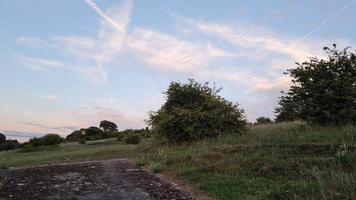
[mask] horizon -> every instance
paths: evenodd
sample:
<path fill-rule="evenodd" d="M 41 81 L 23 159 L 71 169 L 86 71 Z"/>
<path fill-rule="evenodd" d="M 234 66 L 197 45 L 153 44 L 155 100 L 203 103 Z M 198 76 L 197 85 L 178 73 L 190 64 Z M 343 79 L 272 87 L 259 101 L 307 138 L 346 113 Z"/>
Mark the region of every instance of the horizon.
<path fill-rule="evenodd" d="M 180 1 L 154 1 L 130 0 L 104 1 L 84 0 L 70 1 L 20 0 L 15 2 L 11 1 L 0 2 L 0 24 L 2 28 L 0 48 L 0 79 L 1 99 L 0 132 L 12 139 L 23 141 L 49 133 L 55 133 L 64 136 L 77 129 L 99 125 L 100 120 L 107 120 L 115 122 L 121 130 L 129 128 L 142 128 L 146 126 L 144 120 L 148 118 L 148 112 L 157 110 L 164 102 L 163 93 L 172 81 L 186 82 L 191 77 L 197 81 L 214 83 L 223 89 L 220 95 L 230 101 L 238 102 L 244 110 L 248 120 L 252 122 L 258 117 L 265 116 L 274 119 L 273 111 L 282 90 L 287 90 L 291 84 L 289 77 L 282 74 L 289 68 L 295 67 L 295 62 L 305 61 L 314 56 L 323 57 L 323 47 L 336 43 L 338 48 L 351 47 L 356 48 L 355 0 L 325 1 L 230 1 L 198 0 L 187 3 Z"/>

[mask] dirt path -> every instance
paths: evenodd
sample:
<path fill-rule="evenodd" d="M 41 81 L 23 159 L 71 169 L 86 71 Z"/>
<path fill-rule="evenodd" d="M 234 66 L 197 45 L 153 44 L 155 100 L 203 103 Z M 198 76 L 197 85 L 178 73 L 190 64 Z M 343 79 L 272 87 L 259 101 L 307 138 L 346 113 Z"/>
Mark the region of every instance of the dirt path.
<path fill-rule="evenodd" d="M 132 200 L 171 199 L 181 200 L 186 199 L 195 199 L 192 195 L 179 189 L 178 187 L 163 180 L 135 166 L 127 160 L 120 159 L 118 160 L 112 160 L 60 165 L 38 167 L 23 169 L 10 170 L 0 175 L 4 180 L 4 184 L 0 192 L 0 197 L 7 199 L 19 199 L 38 200 L 42 199 L 55 200 L 73 199 L 84 200 L 99 200 L 123 199 Z"/>

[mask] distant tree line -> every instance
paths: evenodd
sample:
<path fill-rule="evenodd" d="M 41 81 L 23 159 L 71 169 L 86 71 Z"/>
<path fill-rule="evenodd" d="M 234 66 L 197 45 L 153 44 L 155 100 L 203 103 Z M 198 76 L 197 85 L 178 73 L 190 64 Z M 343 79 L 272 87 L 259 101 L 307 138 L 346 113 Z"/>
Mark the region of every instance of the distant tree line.
<path fill-rule="evenodd" d="M 151 136 L 150 131 L 148 127 L 144 129 L 127 129 L 122 131 L 118 131 L 118 126 L 113 122 L 105 120 L 104 120 L 100 122 L 99 127 L 92 126 L 88 128 L 84 128 L 77 130 L 74 131 L 66 137 L 66 141 L 77 142 L 81 142 L 86 141 L 103 139 L 110 138 L 116 138 L 121 141 L 130 136 L 131 137 L 132 135 L 136 135 L 141 138 L 142 137 L 149 137 Z M 133 142 L 133 143 L 137 143 L 138 142 Z M 138 141 L 138 139 L 134 140 Z"/>
<path fill-rule="evenodd" d="M 19 148 L 20 147 L 20 143 L 16 140 L 14 140 L 6 139 L 6 136 L 4 134 L 0 133 L 0 151 L 6 150 L 10 150 Z"/>

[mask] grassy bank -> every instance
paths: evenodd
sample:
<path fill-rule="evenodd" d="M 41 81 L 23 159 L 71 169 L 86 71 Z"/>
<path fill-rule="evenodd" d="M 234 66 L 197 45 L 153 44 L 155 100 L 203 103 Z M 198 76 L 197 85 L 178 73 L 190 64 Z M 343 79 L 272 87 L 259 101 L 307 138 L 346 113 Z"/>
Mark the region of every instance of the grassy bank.
<path fill-rule="evenodd" d="M 55 147 L 50 147 L 39 149 L 31 149 L 27 152 L 16 151 L 0 152 L 0 164 L 3 168 L 53 163 L 116 158 L 134 158 L 138 165 L 146 165 L 156 172 L 165 171 L 178 178 L 189 182 L 196 187 L 220 199 L 356 199 L 356 155 L 355 151 L 356 137 L 356 127 L 333 128 L 327 127 L 311 127 L 303 123 L 286 123 L 254 126 L 242 135 L 232 135 L 222 136 L 214 140 L 207 140 L 191 144 L 172 146 L 155 144 L 150 140 L 146 140 L 138 146 L 121 144 L 114 140 L 97 141 L 82 145 L 74 143 L 68 143 Z"/>

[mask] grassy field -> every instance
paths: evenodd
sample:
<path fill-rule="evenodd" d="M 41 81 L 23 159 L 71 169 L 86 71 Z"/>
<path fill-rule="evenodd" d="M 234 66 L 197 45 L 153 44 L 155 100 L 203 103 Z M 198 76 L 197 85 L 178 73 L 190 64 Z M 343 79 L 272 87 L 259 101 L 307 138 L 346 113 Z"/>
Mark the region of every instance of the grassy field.
<path fill-rule="evenodd" d="M 207 140 L 190 144 L 172 146 L 155 144 L 152 140 L 146 140 L 138 146 L 132 145 L 124 145 L 114 140 L 106 140 L 89 142 L 83 145 L 75 143 L 66 143 L 56 147 L 44 147 L 35 149 L 0 152 L 0 167 L 4 168 L 37 165 L 41 164 L 117 158 L 130 158 L 135 159 L 137 164 L 148 166 L 155 172 L 166 171 L 177 178 L 188 182 L 197 188 L 219 199 L 356 199 L 356 127 L 333 128 L 329 127 L 311 127 L 301 122 L 252 126 L 244 135 L 230 135 L 222 136 L 214 140 Z"/>

